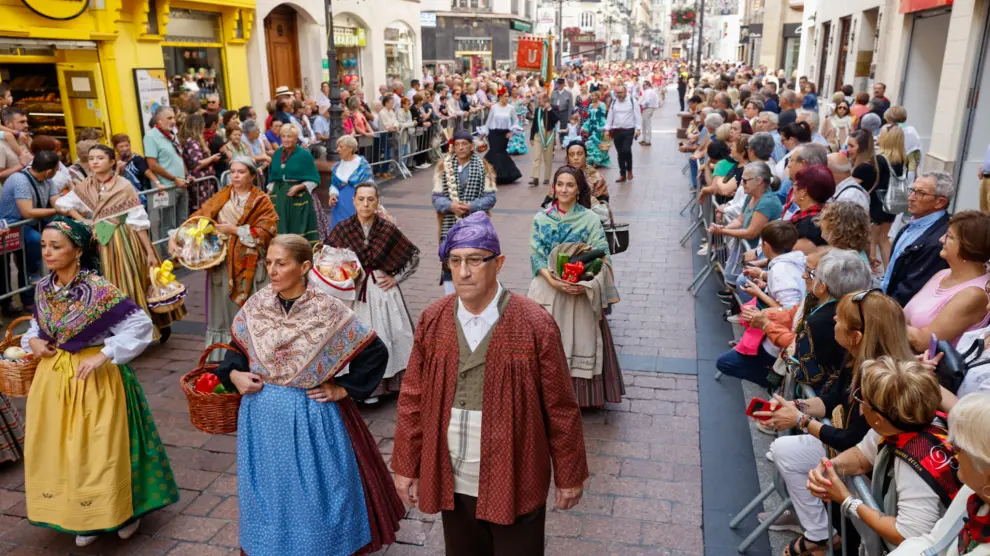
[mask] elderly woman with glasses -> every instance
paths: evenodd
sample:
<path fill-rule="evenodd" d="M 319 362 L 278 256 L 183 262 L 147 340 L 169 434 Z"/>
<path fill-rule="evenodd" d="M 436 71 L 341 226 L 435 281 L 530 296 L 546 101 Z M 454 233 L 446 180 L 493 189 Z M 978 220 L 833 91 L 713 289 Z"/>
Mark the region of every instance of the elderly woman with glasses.
<path fill-rule="evenodd" d="M 910 556 L 927 553 L 931 549 L 942 550 L 945 556 L 990 556 L 990 426 L 990 393 L 981 393 L 965 397 L 949 414 L 949 439 L 955 452 L 959 480 L 964 483 L 944 515 L 935 525 L 930 533 L 905 540 L 890 556 Z"/>
<path fill-rule="evenodd" d="M 990 215 L 977 211 L 961 211 L 950 218 L 947 233 L 941 238 L 942 250 L 938 255 L 948 263 L 949 268 L 937 272 L 905 306 L 912 346 L 919 352 L 926 350 L 932 336 L 956 345 L 964 332 L 986 327 L 990 319 L 990 314 L 987 310 L 988 296 L 986 289 L 990 280 L 984 264 L 990 259 Z"/>
<path fill-rule="evenodd" d="M 826 456 L 826 447 L 841 452 L 856 446 L 871 428 L 851 395 L 859 387 L 861 363 L 888 355 L 899 360 L 910 360 L 913 356 L 908 340 L 903 311 L 898 303 L 878 290 L 865 290 L 844 296 L 837 306 L 834 329 L 835 341 L 850 354 L 837 380 L 818 397 L 789 401 L 778 395 L 771 403 L 771 411 L 754 413 L 756 418 L 765 420 L 761 425 L 770 430 L 799 429 L 807 434 L 782 436 L 771 444 L 772 461 L 786 484 L 788 493 L 794 505 L 794 512 L 782 515 L 775 524 L 776 528 L 800 530 L 803 534 L 791 543 L 788 549 L 790 555 L 823 552 L 830 539 L 826 509 L 806 488 L 807 474 Z M 852 526 L 846 528 L 846 546 L 855 546 L 859 541 Z M 825 417 L 834 418 L 830 425 L 818 420 Z"/>
<path fill-rule="evenodd" d="M 824 458 L 808 475 L 807 488 L 818 499 L 839 504 L 844 517 L 855 517 L 876 535 L 864 536 L 863 541 L 867 554 L 879 554 L 896 549 L 906 538 L 928 535 L 958 493 L 961 485 L 955 474 L 956 463 L 952 461 L 953 450 L 948 441 L 948 432 L 936 415 L 940 398 L 940 389 L 936 377 L 919 362 L 886 356 L 863 363 L 859 387 L 852 395 L 871 429 L 860 443 L 831 459 Z M 871 473 L 873 497 L 880 506 L 879 510 L 872 509 L 850 492 L 842 478 Z"/>

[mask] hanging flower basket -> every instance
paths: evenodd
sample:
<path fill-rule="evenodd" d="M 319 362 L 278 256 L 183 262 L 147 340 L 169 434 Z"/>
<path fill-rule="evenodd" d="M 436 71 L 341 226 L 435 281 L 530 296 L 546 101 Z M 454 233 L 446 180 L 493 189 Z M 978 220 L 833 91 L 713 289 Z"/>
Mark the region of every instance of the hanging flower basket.
<path fill-rule="evenodd" d="M 581 29 L 578 27 L 568 27 L 563 29 L 563 34 L 566 38 L 573 39 L 581 34 Z"/>
<path fill-rule="evenodd" d="M 696 19 L 696 9 L 692 7 L 671 11 L 671 19 L 672 25 L 693 25 Z"/>

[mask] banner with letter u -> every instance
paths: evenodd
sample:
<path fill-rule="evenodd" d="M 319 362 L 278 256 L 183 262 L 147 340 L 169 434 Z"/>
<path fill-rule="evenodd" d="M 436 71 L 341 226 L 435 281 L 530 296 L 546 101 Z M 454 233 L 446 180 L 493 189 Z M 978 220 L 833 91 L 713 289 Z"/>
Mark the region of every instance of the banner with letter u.
<path fill-rule="evenodd" d="M 542 38 L 520 38 L 518 42 L 516 61 L 517 68 L 537 71 L 541 70 L 544 56 L 544 42 Z"/>

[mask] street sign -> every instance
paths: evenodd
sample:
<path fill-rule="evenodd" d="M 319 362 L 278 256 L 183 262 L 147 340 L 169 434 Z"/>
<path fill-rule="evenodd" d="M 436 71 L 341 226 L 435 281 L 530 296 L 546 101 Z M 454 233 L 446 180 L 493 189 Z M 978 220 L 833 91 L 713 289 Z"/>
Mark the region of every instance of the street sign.
<path fill-rule="evenodd" d="M 420 24 L 421 28 L 432 28 L 437 26 L 437 17 L 435 12 L 420 12 Z"/>

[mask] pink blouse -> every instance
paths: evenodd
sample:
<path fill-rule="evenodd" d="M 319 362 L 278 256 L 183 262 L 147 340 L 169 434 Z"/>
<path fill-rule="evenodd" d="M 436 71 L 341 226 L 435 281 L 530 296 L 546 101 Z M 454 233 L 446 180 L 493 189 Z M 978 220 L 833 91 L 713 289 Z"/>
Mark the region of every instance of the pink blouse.
<path fill-rule="evenodd" d="M 918 293 L 909 302 L 904 308 L 904 312 L 908 325 L 917 328 L 923 328 L 931 324 L 956 294 L 967 288 L 975 287 L 983 290 L 990 279 L 989 273 L 950 288 L 943 288 L 940 283 L 949 276 L 950 270 L 945 269 L 935 274 Z M 969 331 L 986 327 L 990 318 L 990 312 L 983 319 L 966 330 Z M 961 336 L 949 340 L 954 347 Z"/>

